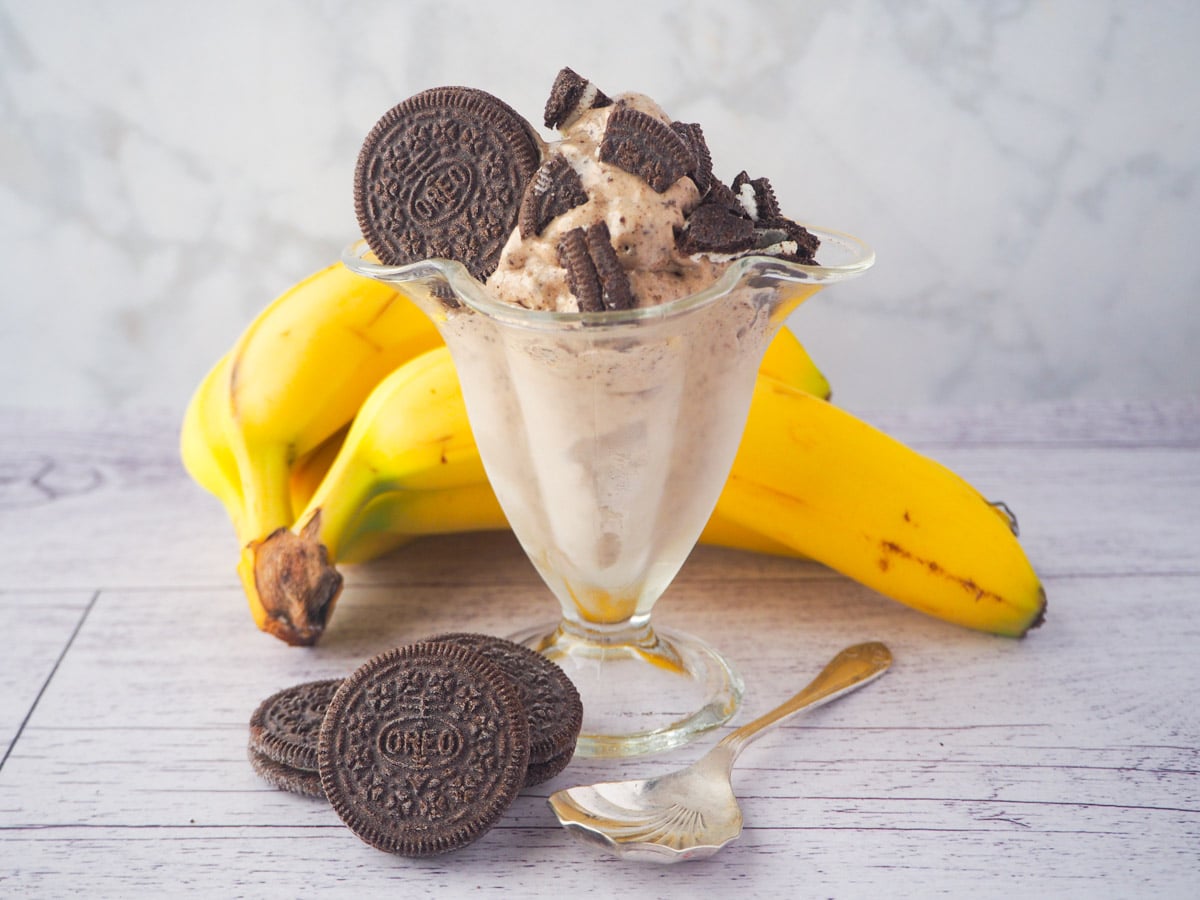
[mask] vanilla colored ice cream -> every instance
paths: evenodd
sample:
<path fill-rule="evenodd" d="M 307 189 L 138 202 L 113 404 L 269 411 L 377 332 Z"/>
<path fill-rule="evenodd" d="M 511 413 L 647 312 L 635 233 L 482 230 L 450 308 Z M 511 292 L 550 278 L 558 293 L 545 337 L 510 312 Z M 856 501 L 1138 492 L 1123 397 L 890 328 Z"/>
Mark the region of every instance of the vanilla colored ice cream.
<path fill-rule="evenodd" d="M 519 227 L 512 232 L 486 285 L 497 298 L 518 306 L 564 312 L 590 311 L 575 280 L 587 281 L 585 260 L 566 261 L 571 235 L 599 225 L 627 284 L 628 297 L 618 305 L 655 306 L 692 294 L 715 282 L 732 259 L 756 252 L 810 263 L 817 243 L 803 228 L 782 217 L 768 182 L 739 174 L 730 189 L 717 180 L 699 125 L 675 122 L 650 98 L 633 92 L 611 99 L 567 68 L 558 77 L 547 105 L 546 125 L 559 127 L 561 140 L 547 144 L 543 163 L 526 190 Z M 590 260 L 604 281 L 599 253 L 609 255 L 598 236 L 587 234 Z M 615 308 L 605 301 L 600 308 Z"/>
<path fill-rule="evenodd" d="M 606 223 L 617 259 L 628 275 L 636 306 L 657 305 L 692 293 L 714 282 L 726 265 L 701 255 L 684 254 L 676 245 L 676 234 L 683 230 L 687 216 L 700 202 L 700 192 L 690 177 L 682 177 L 660 194 L 639 176 L 600 159 L 599 152 L 607 122 L 616 104 L 587 110 L 564 129 L 562 140 L 549 146 L 547 153 L 563 157 L 578 176 L 588 200 L 554 218 L 540 234 L 525 237 L 516 229 L 504 247 L 497 267 L 486 283 L 498 298 L 526 308 L 578 312 L 578 301 L 567 285 L 566 272 L 558 261 L 558 245 L 567 232 L 599 222 Z M 668 125 L 671 120 L 650 98 L 630 93 L 616 98 L 616 103 L 634 108 Z"/>

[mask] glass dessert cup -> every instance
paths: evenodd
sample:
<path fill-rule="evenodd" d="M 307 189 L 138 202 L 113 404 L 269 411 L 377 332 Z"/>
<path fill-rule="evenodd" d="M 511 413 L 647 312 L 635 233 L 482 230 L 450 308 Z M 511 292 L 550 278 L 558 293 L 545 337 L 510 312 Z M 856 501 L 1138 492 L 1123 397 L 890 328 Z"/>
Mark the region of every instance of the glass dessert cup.
<path fill-rule="evenodd" d="M 858 275 L 873 263 L 873 252 L 854 237 L 809 228 L 821 239 L 822 266 L 804 266 L 763 256 L 735 259 L 717 282 L 699 292 L 660 306 L 590 314 L 531 310 L 500 302 L 456 261 L 428 260 L 404 266 L 380 266 L 362 241 L 347 248 L 342 259 L 351 270 L 390 284 L 417 302 L 436 323 L 455 361 L 471 426 L 490 483 L 521 546 L 562 607 L 559 621 L 512 636 L 562 665 L 583 697 L 584 723 L 575 753 L 582 756 L 628 756 L 667 750 L 729 720 L 739 705 L 743 686 L 733 667 L 718 652 L 696 637 L 651 626 L 652 609 L 691 552 L 718 499 L 737 450 L 762 355 L 794 307 L 826 285 Z"/>

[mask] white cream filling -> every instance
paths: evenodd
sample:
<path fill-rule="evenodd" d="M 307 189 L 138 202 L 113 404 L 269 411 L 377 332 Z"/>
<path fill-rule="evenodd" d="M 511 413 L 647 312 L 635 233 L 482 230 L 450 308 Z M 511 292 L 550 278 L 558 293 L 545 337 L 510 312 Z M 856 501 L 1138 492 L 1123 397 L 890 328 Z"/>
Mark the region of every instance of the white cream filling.
<path fill-rule="evenodd" d="M 758 221 L 758 213 L 757 202 L 753 185 L 748 182 L 741 186 L 737 195 L 738 200 L 752 220 Z"/>
<path fill-rule="evenodd" d="M 724 254 L 707 252 L 692 254 L 690 258 L 697 261 L 706 259 L 715 263 L 728 263 L 749 256 L 765 255 L 770 256 L 783 256 L 796 254 L 799 246 L 795 240 L 786 240 L 760 248 L 744 251 L 734 254 Z"/>
<path fill-rule="evenodd" d="M 565 133 L 579 118 L 582 114 L 591 109 L 599 90 L 596 85 L 589 81 L 585 85 L 579 99 L 564 121 L 560 126 L 560 131 Z"/>

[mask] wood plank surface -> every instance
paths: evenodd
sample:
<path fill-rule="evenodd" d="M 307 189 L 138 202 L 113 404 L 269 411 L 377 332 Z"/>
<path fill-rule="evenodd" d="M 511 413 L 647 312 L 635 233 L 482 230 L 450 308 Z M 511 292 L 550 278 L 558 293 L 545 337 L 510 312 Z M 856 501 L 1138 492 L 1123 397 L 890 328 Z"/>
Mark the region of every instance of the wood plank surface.
<path fill-rule="evenodd" d="M 746 721 L 797 691 L 839 647 L 862 639 L 885 639 L 897 659 L 892 672 L 869 688 L 767 734 L 743 755 L 733 777 L 747 823 L 742 839 L 706 862 L 659 868 L 608 860 L 571 840 L 545 806 L 549 792 L 578 782 L 662 773 L 697 758 L 718 735 L 669 754 L 630 761 L 576 760 L 552 782 L 524 792 L 494 831 L 458 854 L 416 862 L 380 854 L 349 833 L 325 803 L 277 792 L 256 778 L 245 758 L 247 718 L 260 699 L 289 683 L 346 674 L 375 652 L 441 631 L 469 629 L 501 634 L 552 615 L 552 602 L 509 534 L 431 538 L 353 571 L 329 632 L 317 648 L 291 649 L 254 629 L 233 575 L 233 541 L 216 503 L 189 483 L 176 462 L 171 416 L 133 413 L 106 421 L 0 412 L 0 627 L 5 638 L 0 679 L 0 896 L 307 896 L 704 896 L 921 897 L 929 896 L 1194 897 L 1200 880 L 1200 669 L 1200 404 L 1154 406 L 1096 405 L 880 415 L 885 430 L 918 444 L 1019 513 L 1024 546 L 1045 581 L 1051 607 L 1047 624 L 1020 642 L 974 633 L 920 615 L 810 562 L 699 547 L 655 612 L 663 624 L 684 628 L 721 646 L 746 678 L 747 699 L 734 724 Z"/>
<path fill-rule="evenodd" d="M 71 645 L 95 595 L 59 591 L 48 595 L 25 593 L 6 594 L 0 591 L 0 633 L 3 637 L 5 662 L 0 667 L 0 767 L 10 754 L 57 666 Z"/>

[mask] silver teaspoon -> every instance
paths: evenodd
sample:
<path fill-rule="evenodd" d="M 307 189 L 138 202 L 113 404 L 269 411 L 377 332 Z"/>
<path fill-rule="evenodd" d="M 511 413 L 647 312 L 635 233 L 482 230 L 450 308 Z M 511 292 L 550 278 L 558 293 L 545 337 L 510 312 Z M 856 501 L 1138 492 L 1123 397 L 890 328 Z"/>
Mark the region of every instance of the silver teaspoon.
<path fill-rule="evenodd" d="M 890 651 L 883 643 L 872 642 L 851 646 L 838 654 L 807 687 L 780 706 L 728 734 L 700 760 L 686 768 L 657 778 L 593 784 L 556 791 L 548 800 L 561 824 L 573 835 L 620 857 L 664 863 L 708 857 L 741 835 L 742 815 L 731 785 L 731 770 L 739 754 L 765 731 L 800 712 L 830 702 L 882 676 L 893 660 Z"/>

